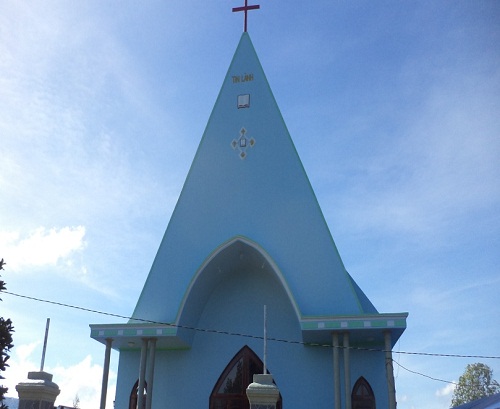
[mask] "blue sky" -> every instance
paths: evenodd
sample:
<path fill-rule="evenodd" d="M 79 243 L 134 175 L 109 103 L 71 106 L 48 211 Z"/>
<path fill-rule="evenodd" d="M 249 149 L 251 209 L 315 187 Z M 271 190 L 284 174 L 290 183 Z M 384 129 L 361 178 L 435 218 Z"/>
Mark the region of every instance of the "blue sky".
<path fill-rule="evenodd" d="M 500 4 L 496 1 L 275 1 L 262 0 L 260 10 L 249 14 L 249 33 L 346 267 L 380 312 L 409 312 L 408 327 L 394 351 L 499 356 L 500 213 Z M 24 2 L 3 0 L 0 15 L 0 256 L 8 262 L 2 275 L 10 292 L 127 316 L 132 313 L 185 178 L 242 31 L 244 17 L 230 12 L 240 1 L 70 1 Z M 52 318 L 45 367 L 63 390 L 56 404 L 70 405 L 77 393 L 84 409 L 98 406 L 104 348 L 90 338 L 88 324 L 121 322 L 113 318 L 2 294 L 1 314 L 15 322 L 14 347 L 5 383 L 15 397 L 15 385 L 26 377 L 27 371 L 39 369 L 46 317 Z M 409 372 L 395 364 L 398 409 L 450 407 L 452 385 Z M 491 366 L 500 380 L 500 359 L 430 357 L 394 353 L 394 360 L 408 369 L 442 380 L 456 381 L 468 363 L 482 361 Z M 118 354 L 112 353 L 111 391 L 116 378 Z"/>

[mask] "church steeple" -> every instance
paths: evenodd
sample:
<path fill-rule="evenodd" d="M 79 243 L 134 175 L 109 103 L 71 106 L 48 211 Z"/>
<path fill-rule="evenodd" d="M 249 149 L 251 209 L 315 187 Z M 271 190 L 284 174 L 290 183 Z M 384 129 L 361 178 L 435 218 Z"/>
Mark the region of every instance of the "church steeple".
<path fill-rule="evenodd" d="M 191 283 L 196 278 L 201 265 L 221 246 L 238 236 L 259 246 L 272 258 L 280 270 L 299 315 L 353 315 L 377 312 L 346 271 L 327 226 L 318 203 L 275 100 L 248 33 L 244 32 L 241 38 L 209 120 L 185 183 L 133 316 L 168 322 L 176 322 Z M 151 305 L 162 306 L 152 310 Z"/>

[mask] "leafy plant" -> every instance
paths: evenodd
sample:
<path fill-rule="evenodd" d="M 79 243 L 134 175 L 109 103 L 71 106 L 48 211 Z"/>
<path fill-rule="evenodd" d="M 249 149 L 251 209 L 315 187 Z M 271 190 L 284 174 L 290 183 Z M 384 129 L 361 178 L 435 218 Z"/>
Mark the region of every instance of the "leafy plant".
<path fill-rule="evenodd" d="M 481 363 L 476 363 L 472 364 L 468 364 L 464 373 L 460 377 L 452 398 L 451 407 L 453 408 L 462 404 L 470 402 L 500 392 L 500 386 L 498 382 L 493 379 L 493 371 L 488 365 Z"/>

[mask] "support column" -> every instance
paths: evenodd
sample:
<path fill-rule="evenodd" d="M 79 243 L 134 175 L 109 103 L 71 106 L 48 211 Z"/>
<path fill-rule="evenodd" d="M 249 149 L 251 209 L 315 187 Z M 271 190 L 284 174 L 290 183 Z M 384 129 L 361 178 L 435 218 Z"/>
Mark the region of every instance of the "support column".
<path fill-rule="evenodd" d="M 147 378 L 148 386 L 146 404 L 146 409 L 151 409 L 152 405 L 153 392 L 154 370 L 155 360 L 156 342 L 156 338 L 151 338 L 149 341 L 149 355 L 147 373 Z"/>
<path fill-rule="evenodd" d="M 144 400 L 145 394 L 144 396 L 145 383 L 146 363 L 148 343 L 148 339 L 144 338 L 143 337 L 142 342 L 140 362 L 139 380 L 138 389 L 138 409 L 144 409 Z"/>
<path fill-rule="evenodd" d="M 105 409 L 108 383 L 109 372 L 110 360 L 111 348 L 113 340 L 114 339 L 108 338 L 106 340 L 106 346 L 104 363 L 101 393 L 100 409 Z"/>
<path fill-rule="evenodd" d="M 392 349 L 391 334 L 389 330 L 384 333 L 385 347 L 385 356 L 386 374 L 388 390 L 388 395 L 389 409 L 396 409 L 396 397 L 394 376 L 393 367 L 392 353 Z"/>
<path fill-rule="evenodd" d="M 332 334 L 333 352 L 333 365 L 334 373 L 333 371 L 334 379 L 334 409 L 341 409 L 340 388 L 340 376 L 339 353 L 339 334 L 335 332 Z"/>
<path fill-rule="evenodd" d="M 343 335 L 343 345 L 344 367 L 344 375 L 345 397 L 345 409 L 351 409 L 351 394 L 350 371 L 350 358 L 349 354 L 350 352 L 349 337 L 349 333 L 345 332 Z"/>

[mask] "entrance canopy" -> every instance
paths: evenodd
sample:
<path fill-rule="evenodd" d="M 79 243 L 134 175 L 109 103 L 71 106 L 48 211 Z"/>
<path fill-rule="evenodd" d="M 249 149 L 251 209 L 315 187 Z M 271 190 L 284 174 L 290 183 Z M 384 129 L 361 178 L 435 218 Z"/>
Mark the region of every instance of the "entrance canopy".
<path fill-rule="evenodd" d="M 112 338 L 114 349 L 139 349 L 142 338 L 157 338 L 157 348 L 174 349 L 190 348 L 194 334 L 198 332 L 218 332 L 216 328 L 197 328 L 197 323 L 210 296 L 216 287 L 223 281 L 233 275 L 248 271 L 260 270 L 275 277 L 283 288 L 296 314 L 297 322 L 301 329 L 302 340 L 279 340 L 310 344 L 331 344 L 332 332 L 350 332 L 351 343 L 366 346 L 381 344 L 384 340 L 384 333 L 390 331 L 393 344 L 397 341 L 406 327 L 407 313 L 391 314 L 371 314 L 336 316 L 303 316 L 298 307 L 282 273 L 270 256 L 257 244 L 243 237 L 237 237 L 220 246 L 203 264 L 194 276 L 185 294 L 175 322 L 168 323 L 141 321 L 140 316 L 125 324 L 91 324 L 91 337 L 105 344 L 107 338 Z M 257 337 L 261 334 L 242 334 Z M 225 332 L 227 336 L 239 336 Z"/>

